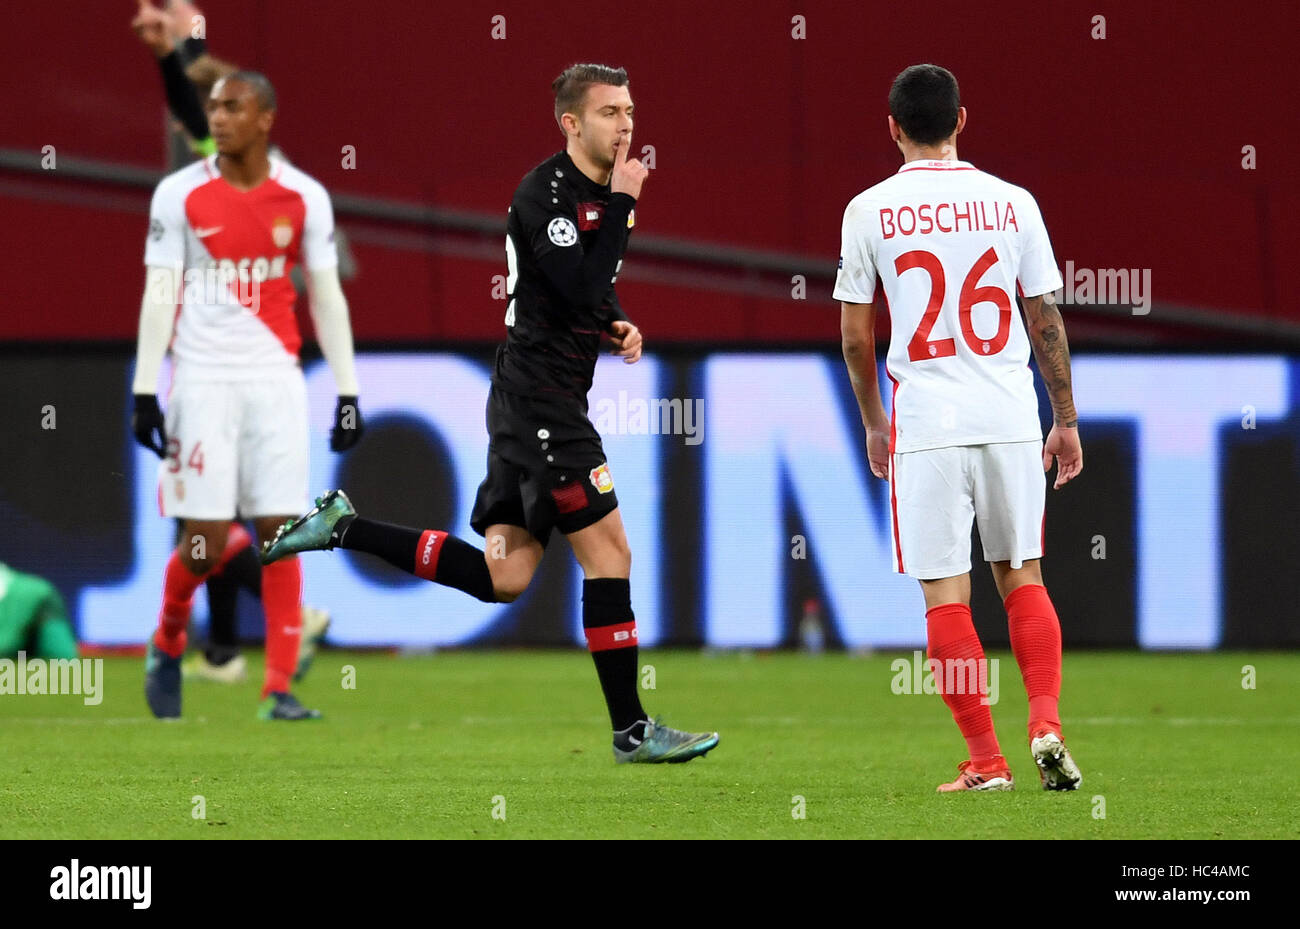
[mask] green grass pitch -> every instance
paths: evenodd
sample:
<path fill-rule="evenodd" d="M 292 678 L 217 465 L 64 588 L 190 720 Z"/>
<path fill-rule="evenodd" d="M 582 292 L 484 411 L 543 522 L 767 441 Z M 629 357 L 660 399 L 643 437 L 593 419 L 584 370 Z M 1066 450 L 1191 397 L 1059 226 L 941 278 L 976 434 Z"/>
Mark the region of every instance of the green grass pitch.
<path fill-rule="evenodd" d="M 288 724 L 255 721 L 258 685 L 186 684 L 184 720 L 164 723 L 150 718 L 142 698 L 142 659 L 106 658 L 103 703 L 90 708 L 77 696 L 0 695 L 0 838 L 656 838 L 1193 838 L 1300 838 L 1299 655 L 1281 653 L 1178 655 L 1066 653 L 1063 703 L 1065 735 L 1084 774 L 1083 789 L 1072 794 L 1043 793 L 1025 744 L 1025 698 L 1012 657 L 1002 653 L 995 723 L 1018 783 L 1015 792 L 937 796 L 934 787 L 953 776 L 964 747 L 939 696 L 891 693 L 893 652 L 868 657 L 642 651 L 642 665 L 653 665 L 656 689 L 643 694 L 647 709 L 680 728 L 720 730 L 720 747 L 686 765 L 614 766 L 609 748 L 608 724 L 589 657 L 578 651 L 445 652 L 417 657 L 325 651 L 296 693 L 327 715 L 321 722 Z M 1254 689 L 1242 688 L 1245 665 L 1255 668 Z M 355 670 L 355 689 L 344 689 L 345 665 Z M 260 670 L 260 653 L 249 653 L 250 667 Z"/>

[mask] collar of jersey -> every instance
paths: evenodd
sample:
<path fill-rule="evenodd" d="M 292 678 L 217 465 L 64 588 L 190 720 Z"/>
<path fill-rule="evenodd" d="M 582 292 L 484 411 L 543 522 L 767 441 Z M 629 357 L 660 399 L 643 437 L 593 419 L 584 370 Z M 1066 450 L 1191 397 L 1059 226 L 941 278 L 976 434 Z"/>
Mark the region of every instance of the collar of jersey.
<path fill-rule="evenodd" d="M 564 168 L 567 172 L 571 172 L 577 183 L 587 189 L 591 194 L 607 194 L 611 191 L 609 185 L 599 185 L 586 176 L 576 165 L 566 151 L 562 150 L 560 154 Z"/>
<path fill-rule="evenodd" d="M 910 170 L 974 170 L 973 166 L 968 162 L 957 160 L 936 160 L 922 159 L 905 163 L 898 169 L 898 173 Z"/>
<path fill-rule="evenodd" d="M 230 189 L 241 194 L 252 194 L 261 190 L 269 180 L 278 182 L 283 171 L 285 161 L 273 154 L 269 154 L 270 169 L 267 179 L 250 191 L 242 191 L 225 182 Z M 205 167 L 210 180 L 225 180 L 217 166 L 218 152 L 204 158 Z"/>

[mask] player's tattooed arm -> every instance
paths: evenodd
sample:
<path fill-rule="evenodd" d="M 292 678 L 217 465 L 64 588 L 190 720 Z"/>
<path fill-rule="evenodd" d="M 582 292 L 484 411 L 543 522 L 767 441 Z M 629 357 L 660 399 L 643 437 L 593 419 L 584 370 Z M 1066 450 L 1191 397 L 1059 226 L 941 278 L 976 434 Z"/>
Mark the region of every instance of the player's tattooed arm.
<path fill-rule="evenodd" d="M 1037 365 L 1046 385 L 1053 410 L 1055 424 L 1067 428 L 1077 427 L 1077 414 L 1073 401 L 1070 356 L 1063 319 L 1053 294 L 1049 293 L 1022 299 L 1030 339 Z"/>

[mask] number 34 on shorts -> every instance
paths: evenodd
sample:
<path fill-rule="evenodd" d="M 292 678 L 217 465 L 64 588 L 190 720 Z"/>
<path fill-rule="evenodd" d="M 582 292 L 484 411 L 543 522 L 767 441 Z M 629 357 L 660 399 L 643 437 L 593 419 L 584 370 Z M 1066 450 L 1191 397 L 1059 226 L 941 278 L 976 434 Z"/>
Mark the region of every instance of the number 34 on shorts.
<path fill-rule="evenodd" d="M 160 468 L 160 477 L 159 500 L 160 510 L 165 516 L 163 481 L 169 485 L 170 496 L 178 503 L 183 503 L 185 499 L 185 478 L 183 472 L 187 470 L 195 473 L 197 477 L 202 477 L 204 466 L 204 456 L 201 441 L 194 442 L 190 448 L 182 466 L 182 451 L 185 445 L 178 437 L 170 437 L 167 442 L 165 458 Z"/>

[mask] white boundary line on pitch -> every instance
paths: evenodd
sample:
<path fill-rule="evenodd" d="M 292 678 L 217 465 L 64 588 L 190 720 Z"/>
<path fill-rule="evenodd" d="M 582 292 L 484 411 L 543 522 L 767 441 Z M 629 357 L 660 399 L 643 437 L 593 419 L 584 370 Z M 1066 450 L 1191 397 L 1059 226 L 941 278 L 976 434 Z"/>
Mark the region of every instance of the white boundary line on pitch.
<path fill-rule="evenodd" d="M 1148 717 L 1088 717 L 1064 720 L 1064 725 L 1143 725 L 1158 724 L 1178 726 L 1251 725 L 1300 725 L 1300 717 L 1265 717 L 1255 718 L 1233 717 L 1169 717 L 1152 716 Z"/>
<path fill-rule="evenodd" d="M 34 717 L 12 716 L 0 718 L 3 724 L 26 723 L 45 725 L 71 724 L 76 725 L 103 725 L 152 724 L 176 725 L 188 722 L 206 724 L 206 718 L 160 720 L 149 717 L 87 717 Z"/>

